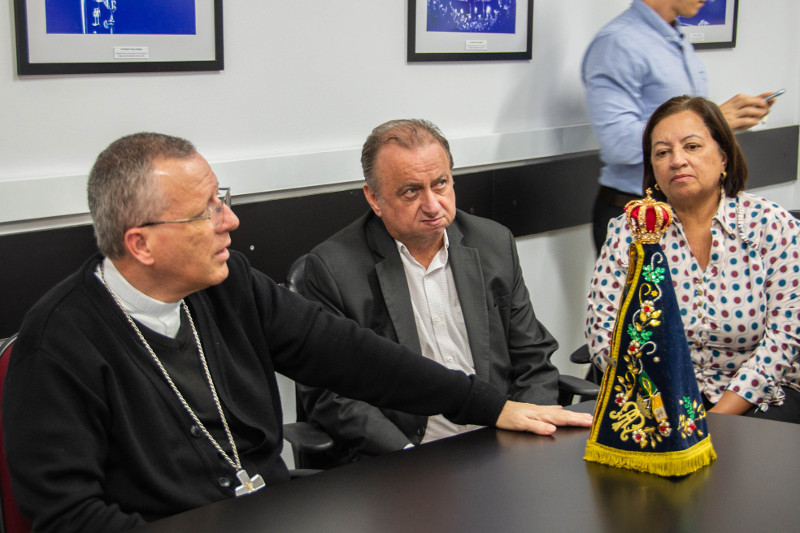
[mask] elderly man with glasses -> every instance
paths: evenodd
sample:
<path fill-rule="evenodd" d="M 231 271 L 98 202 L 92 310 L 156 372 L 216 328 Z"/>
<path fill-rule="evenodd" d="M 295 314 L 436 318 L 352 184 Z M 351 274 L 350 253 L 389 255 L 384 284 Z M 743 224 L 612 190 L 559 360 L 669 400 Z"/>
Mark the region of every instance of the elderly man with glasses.
<path fill-rule="evenodd" d="M 350 397 L 419 414 L 442 413 L 453 421 L 550 434 L 557 425 L 590 425 L 591 416 L 509 401 L 486 381 L 439 365 L 332 314 L 281 287 L 249 266 L 244 256 L 229 250 L 230 234 L 240 223 L 230 207 L 230 190 L 220 188 L 212 168 L 187 140 L 144 132 L 119 139 L 100 154 L 88 178 L 89 204 L 100 253 L 42 298 L 26 316 L 12 355 L 3 398 L 3 424 L 14 495 L 36 531 L 117 531 L 229 497 L 241 496 L 290 478 L 282 459 L 281 411 L 275 371 L 308 385 L 328 388 Z"/>

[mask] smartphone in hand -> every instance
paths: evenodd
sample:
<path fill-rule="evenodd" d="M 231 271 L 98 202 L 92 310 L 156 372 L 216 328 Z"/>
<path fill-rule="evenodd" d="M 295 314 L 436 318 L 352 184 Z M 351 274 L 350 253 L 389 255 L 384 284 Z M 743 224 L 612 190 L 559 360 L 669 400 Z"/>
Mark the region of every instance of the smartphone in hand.
<path fill-rule="evenodd" d="M 765 101 L 768 101 L 781 95 L 785 93 L 785 89 L 781 89 L 769 95 L 764 98 Z"/>

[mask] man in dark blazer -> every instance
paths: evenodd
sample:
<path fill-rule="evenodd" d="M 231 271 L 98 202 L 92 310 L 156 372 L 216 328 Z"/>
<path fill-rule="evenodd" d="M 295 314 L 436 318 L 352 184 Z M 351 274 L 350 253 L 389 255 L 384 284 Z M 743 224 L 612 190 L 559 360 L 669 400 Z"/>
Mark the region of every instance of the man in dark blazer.
<path fill-rule="evenodd" d="M 330 312 L 344 316 L 449 367 L 486 378 L 514 400 L 539 404 L 556 404 L 558 373 L 549 360 L 558 343 L 536 319 L 522 276 L 515 243 L 511 231 L 497 223 L 456 210 L 452 173 L 453 164 L 449 144 L 435 125 L 425 120 L 395 120 L 377 127 L 367 139 L 362 152 L 362 165 L 366 181 L 363 189 L 371 210 L 316 248 L 306 257 L 306 296 L 322 303 Z M 319 466 L 327 466 L 400 449 L 471 429 L 439 420 L 376 407 L 323 390 L 299 386 L 298 390 L 306 415 L 332 435 L 338 446 Z M 370 375 L 357 375 L 353 379 L 370 380 Z"/>

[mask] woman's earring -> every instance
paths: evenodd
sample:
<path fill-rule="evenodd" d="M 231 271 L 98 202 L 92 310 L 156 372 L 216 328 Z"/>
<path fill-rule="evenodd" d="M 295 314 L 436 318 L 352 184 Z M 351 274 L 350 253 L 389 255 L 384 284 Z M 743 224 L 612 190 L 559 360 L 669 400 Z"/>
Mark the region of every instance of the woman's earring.
<path fill-rule="evenodd" d="M 660 191 L 660 189 L 657 183 L 654 185 L 654 189 L 658 191 Z"/>
<path fill-rule="evenodd" d="M 724 181 L 726 179 L 727 175 L 726 171 L 724 169 L 721 173 L 721 181 Z"/>

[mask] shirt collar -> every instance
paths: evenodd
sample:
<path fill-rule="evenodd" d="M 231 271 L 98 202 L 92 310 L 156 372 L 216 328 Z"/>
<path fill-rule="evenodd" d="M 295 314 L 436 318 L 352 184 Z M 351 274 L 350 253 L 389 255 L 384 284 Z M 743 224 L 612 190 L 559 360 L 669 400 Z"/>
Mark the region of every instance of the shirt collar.
<path fill-rule="evenodd" d="M 717 210 L 712 220 L 712 226 L 716 221 L 716 224 L 732 237 L 735 237 L 737 233 L 737 220 L 738 212 L 737 207 L 738 201 L 737 197 L 731 198 L 727 197 L 723 191 L 721 191 L 720 199 Z M 677 218 L 674 209 L 672 211 L 678 224 L 682 226 Z"/>
<path fill-rule="evenodd" d="M 444 245 L 437 253 L 437 257 L 441 257 L 441 264 L 443 265 L 447 263 L 449 255 L 449 238 L 447 230 L 443 231 L 444 237 Z M 396 245 L 399 253 L 416 263 L 419 264 L 413 257 L 405 244 L 398 240 L 394 239 Z M 431 263 L 430 267 L 435 264 Z"/>
<path fill-rule="evenodd" d="M 108 258 L 104 258 L 102 266 L 106 284 L 115 294 L 125 310 L 133 317 L 146 326 L 161 334 L 174 338 L 180 325 L 180 302 L 167 303 L 151 298 L 134 287 L 127 281 Z M 99 278 L 99 265 L 96 274 Z"/>
<path fill-rule="evenodd" d="M 683 33 L 673 25 L 668 23 L 650 7 L 641 0 L 634 0 L 631 8 L 639 14 L 644 20 L 648 24 L 666 39 L 670 41 L 680 42 L 683 38 Z"/>

